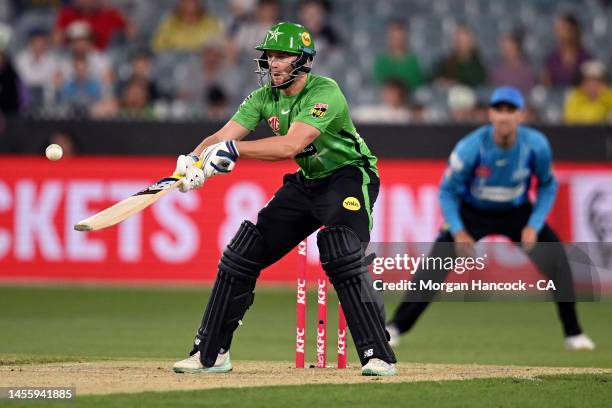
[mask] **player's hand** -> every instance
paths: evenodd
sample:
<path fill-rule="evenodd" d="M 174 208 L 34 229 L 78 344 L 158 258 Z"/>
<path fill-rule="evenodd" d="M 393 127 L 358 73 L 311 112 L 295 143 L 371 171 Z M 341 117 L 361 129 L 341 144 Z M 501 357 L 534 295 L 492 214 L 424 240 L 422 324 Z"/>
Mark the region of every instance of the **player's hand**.
<path fill-rule="evenodd" d="M 239 156 L 239 153 L 233 140 L 222 142 L 212 145 L 205 149 L 201 156 L 203 163 L 202 167 L 206 179 L 219 174 L 225 174 L 232 171 Z"/>
<path fill-rule="evenodd" d="M 521 242 L 522 246 L 527 252 L 531 251 L 537 242 L 538 233 L 536 229 L 530 226 L 527 226 L 523 228 L 521 235 Z"/>
<path fill-rule="evenodd" d="M 475 258 L 475 251 L 474 246 L 475 242 L 472 236 L 464 230 L 456 232 L 454 236 L 455 246 L 455 250 L 458 257 L 464 257 Z"/>
<path fill-rule="evenodd" d="M 196 166 L 195 163 L 199 160 L 198 156 L 192 153 L 188 155 L 181 155 L 178 157 L 175 171 L 175 175 L 182 176 L 182 179 L 178 186 L 180 192 L 185 193 L 193 189 L 197 189 L 203 185 L 205 178 L 203 170 Z"/>

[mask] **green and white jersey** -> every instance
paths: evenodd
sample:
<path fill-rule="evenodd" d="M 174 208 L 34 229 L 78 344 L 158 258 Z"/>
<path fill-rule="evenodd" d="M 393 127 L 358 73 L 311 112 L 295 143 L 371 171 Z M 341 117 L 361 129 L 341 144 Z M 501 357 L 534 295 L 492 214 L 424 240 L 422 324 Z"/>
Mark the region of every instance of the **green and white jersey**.
<path fill-rule="evenodd" d="M 351 165 L 369 168 L 377 174 L 376 158 L 359 135 L 350 117 L 347 102 L 337 83 L 333 79 L 309 74 L 306 85 L 298 95 L 286 96 L 280 91 L 272 89 L 268 84 L 254 91 L 246 98 L 232 118 L 232 120 L 253 131 L 262 119 L 266 120 L 275 135 L 286 135 L 292 123 L 296 121 L 303 122 L 316 128 L 322 133 L 295 158 L 303 175 L 310 179 L 326 177 L 343 166 Z"/>

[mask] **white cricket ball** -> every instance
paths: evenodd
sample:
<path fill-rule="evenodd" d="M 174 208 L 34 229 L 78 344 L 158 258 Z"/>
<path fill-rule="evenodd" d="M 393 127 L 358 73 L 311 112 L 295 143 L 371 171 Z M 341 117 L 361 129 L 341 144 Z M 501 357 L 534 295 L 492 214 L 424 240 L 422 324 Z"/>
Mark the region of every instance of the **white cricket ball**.
<path fill-rule="evenodd" d="M 61 159 L 63 155 L 63 150 L 61 146 L 57 144 L 51 144 L 46 148 L 45 153 L 46 157 L 50 160 L 52 161 L 56 161 Z"/>

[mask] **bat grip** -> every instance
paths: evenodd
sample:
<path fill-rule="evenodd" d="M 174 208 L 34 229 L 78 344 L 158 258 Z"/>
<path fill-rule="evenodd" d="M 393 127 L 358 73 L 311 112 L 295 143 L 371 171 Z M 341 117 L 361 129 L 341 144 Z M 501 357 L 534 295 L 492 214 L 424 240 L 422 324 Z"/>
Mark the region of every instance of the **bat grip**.
<path fill-rule="evenodd" d="M 201 169 L 203 165 L 203 160 L 201 159 L 194 163 L 194 167 L 195 166 Z M 171 177 L 176 178 L 181 178 L 185 176 L 179 174 L 175 172 L 176 173 L 173 173 Z"/>

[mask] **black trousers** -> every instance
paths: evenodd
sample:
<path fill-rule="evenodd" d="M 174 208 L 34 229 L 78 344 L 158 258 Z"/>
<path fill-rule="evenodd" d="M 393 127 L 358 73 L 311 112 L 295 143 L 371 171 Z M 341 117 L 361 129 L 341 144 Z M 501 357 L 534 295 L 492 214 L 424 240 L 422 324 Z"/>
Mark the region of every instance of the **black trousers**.
<path fill-rule="evenodd" d="M 379 190 L 379 177 L 371 170 L 353 166 L 346 166 L 327 177 L 319 179 L 308 179 L 298 173 L 285 175 L 282 186 L 266 206 L 259 212 L 256 225 L 265 242 L 268 261 L 267 266 L 276 262 L 308 236 L 322 226 L 343 225 L 355 231 L 363 243 L 368 243 L 370 239 L 371 219 L 371 212 Z"/>
<path fill-rule="evenodd" d="M 309 235 L 321 227 L 344 226 L 355 232 L 362 244 L 369 243 L 372 223 L 371 212 L 379 191 L 379 178 L 371 169 L 348 165 L 338 170 L 328 177 L 317 179 L 307 179 L 299 173 L 286 175 L 282 186 L 268 204 L 259 212 L 256 227 L 263 237 L 266 266 L 277 261 Z M 363 349 L 365 344 L 373 348 L 361 350 L 360 357 L 361 363 L 365 364 L 372 355 L 394 364 L 396 360 L 388 344 L 388 334 L 384 329 L 386 318 L 382 296 L 374 290 L 371 284 L 354 288 L 354 282 L 343 281 L 340 288 L 334 283 L 335 288 L 339 293 L 339 297 L 349 301 L 343 304 L 344 313 L 357 350 Z M 355 296 L 362 296 L 370 302 L 355 302 Z M 370 333 L 363 328 L 368 326 L 370 331 L 381 329 L 380 333 Z M 365 274 L 366 283 L 370 275 Z M 367 289 L 371 293 L 361 293 Z M 375 354 L 364 355 L 368 351 Z"/>
<path fill-rule="evenodd" d="M 258 255 L 258 264 L 265 268 L 279 260 L 302 241 L 322 226 L 346 226 L 356 233 L 362 243 L 368 243 L 370 238 L 371 220 L 371 212 L 379 190 L 379 178 L 371 169 L 354 166 L 344 166 L 327 177 L 316 179 L 308 179 L 299 173 L 284 175 L 283 184 L 273 197 L 258 213 L 256 228 L 262 236 L 262 253 Z M 383 299 L 372 289 L 376 304 L 378 308 L 380 327 L 384 329 L 385 316 Z M 199 331 L 203 331 L 212 315 L 218 311 L 209 311 L 208 305 Z M 221 343 L 221 349 L 230 350 L 233 334 L 227 334 Z M 350 322 L 351 310 L 346 308 L 347 323 Z M 192 354 L 199 350 L 198 344 L 193 345 Z"/>
<path fill-rule="evenodd" d="M 556 233 L 545 223 L 538 235 L 538 242 L 546 242 L 546 245 L 537 245 L 527 255 L 542 273 L 554 282 L 557 289 L 555 301 L 565 336 L 576 335 L 582 332 L 576 315 L 575 302 L 561 301 L 560 295 L 565 300 L 574 299 L 574 293 L 572 275 L 567 256 Z M 466 230 L 476 241 L 488 235 L 503 235 L 516 243 L 520 243 L 522 229 L 526 226 L 532 211 L 532 204 L 526 204 L 508 211 L 490 211 L 480 210 L 463 203 L 460 209 L 460 214 Z M 407 293 L 403 302 L 398 306 L 390 323 L 396 326 L 399 331 L 403 333 L 410 330 L 427 307 L 436 293 L 435 291 L 422 291 L 415 293 Z M 429 257 L 456 257 L 454 246 L 448 244 L 454 242 L 453 235 L 447 230 L 442 230 L 431 250 Z M 439 270 L 417 271 L 413 279 L 419 288 L 419 281 L 425 279 L 431 280 L 435 282 L 443 282 L 449 273 L 446 269 Z"/>

